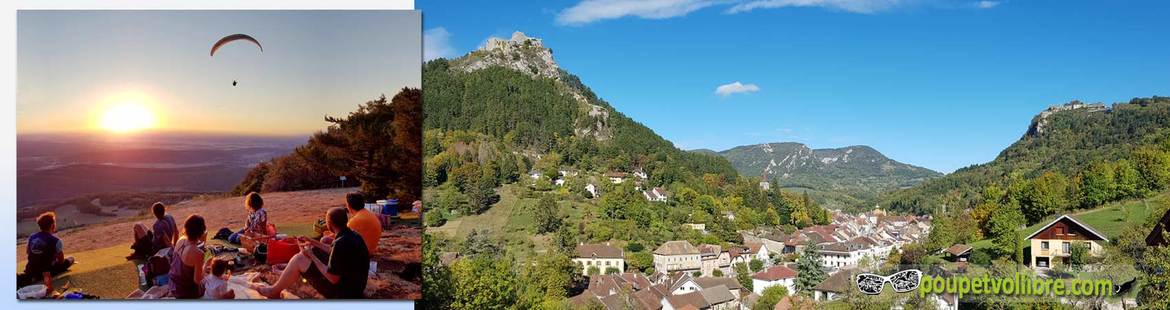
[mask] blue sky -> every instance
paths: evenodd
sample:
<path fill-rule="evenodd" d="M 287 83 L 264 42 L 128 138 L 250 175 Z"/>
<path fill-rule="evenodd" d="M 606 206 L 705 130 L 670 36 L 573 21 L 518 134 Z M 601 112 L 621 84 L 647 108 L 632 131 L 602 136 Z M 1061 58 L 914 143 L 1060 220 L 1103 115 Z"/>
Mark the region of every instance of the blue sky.
<path fill-rule="evenodd" d="M 449 1 L 419 0 L 415 7 L 423 11 L 424 57 L 456 57 L 476 48 L 491 36 L 507 37 L 516 30 L 542 38 L 562 67 L 576 74 L 602 98 L 684 149 L 705 148 L 721 150 L 740 145 L 786 141 L 802 142 L 816 148 L 869 144 L 893 159 L 945 172 L 988 161 L 1023 134 L 1031 118 L 1047 106 L 1075 100 L 1110 103 L 1154 95 L 1170 95 L 1170 25 L 1164 22 L 1170 6 L 1166 1 L 1050 1 L 808 0 L 740 1 L 664 0 L 653 2 L 617 0 L 530 1 Z"/>
<path fill-rule="evenodd" d="M 166 130 L 275 135 L 306 135 L 329 126 L 324 115 L 343 116 L 382 94 L 392 96 L 403 87 L 420 87 L 421 15 L 418 11 L 99 11 L 20 11 L 17 16 L 17 133 L 87 131 L 112 108 L 129 102 L 148 107 L 159 119 L 156 130 Z M 207 53 L 219 38 L 236 33 L 251 34 L 265 47 L 262 54 L 256 46 L 244 41 L 235 41 L 219 49 L 213 58 Z"/>

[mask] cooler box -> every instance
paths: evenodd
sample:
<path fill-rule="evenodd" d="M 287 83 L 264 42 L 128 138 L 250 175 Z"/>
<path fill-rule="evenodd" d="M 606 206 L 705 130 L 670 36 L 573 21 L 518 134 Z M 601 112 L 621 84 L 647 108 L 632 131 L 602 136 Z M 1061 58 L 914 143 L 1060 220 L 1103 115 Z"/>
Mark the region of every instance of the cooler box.
<path fill-rule="evenodd" d="M 300 252 L 300 249 L 296 240 L 291 238 L 289 239 L 278 240 L 272 239 L 267 242 L 267 248 L 268 252 L 266 262 L 268 265 L 272 265 L 289 262 L 293 256 Z"/>
<path fill-rule="evenodd" d="M 386 215 L 393 217 L 398 217 L 398 199 L 390 199 L 384 201 L 385 203 L 382 208 L 381 214 Z M 379 202 L 384 202 L 380 200 Z"/>

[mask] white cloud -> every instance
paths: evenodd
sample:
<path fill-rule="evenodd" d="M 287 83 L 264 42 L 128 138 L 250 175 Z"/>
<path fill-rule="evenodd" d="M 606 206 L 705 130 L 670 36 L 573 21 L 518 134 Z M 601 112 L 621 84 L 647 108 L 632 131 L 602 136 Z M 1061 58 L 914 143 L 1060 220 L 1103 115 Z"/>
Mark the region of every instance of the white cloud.
<path fill-rule="evenodd" d="M 1001 3 L 998 1 L 979 1 L 976 3 L 976 7 L 982 9 L 988 9 L 993 8 L 999 5 Z"/>
<path fill-rule="evenodd" d="M 744 84 L 738 81 L 735 82 L 718 86 L 715 91 L 716 94 L 726 97 L 734 94 L 743 93 L 752 93 L 757 92 L 761 89 L 757 85 L 753 84 Z"/>
<path fill-rule="evenodd" d="M 442 27 L 425 30 L 423 38 L 423 56 L 425 61 L 432 60 L 438 58 L 450 58 L 455 56 L 455 49 L 451 46 L 450 39 L 450 33 Z"/>
<path fill-rule="evenodd" d="M 602 20 L 620 18 L 628 16 L 634 16 L 647 19 L 661 19 L 682 16 L 694 11 L 716 4 L 722 1 L 710 0 L 583 0 L 575 5 L 561 11 L 556 17 L 556 23 L 563 25 L 582 25 Z"/>
<path fill-rule="evenodd" d="M 762 9 L 792 7 L 820 7 L 837 9 L 849 12 L 868 14 L 887 10 L 897 6 L 909 4 L 915 0 L 753 0 L 737 4 L 725 11 L 730 14 L 745 12 L 757 9 Z"/>

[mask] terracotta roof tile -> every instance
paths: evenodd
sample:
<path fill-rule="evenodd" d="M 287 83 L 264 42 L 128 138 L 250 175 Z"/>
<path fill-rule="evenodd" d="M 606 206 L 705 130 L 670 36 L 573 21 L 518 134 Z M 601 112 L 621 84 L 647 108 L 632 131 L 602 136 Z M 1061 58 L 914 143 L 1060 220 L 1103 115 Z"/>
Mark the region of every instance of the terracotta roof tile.
<path fill-rule="evenodd" d="M 797 276 L 797 272 L 785 266 L 777 265 L 766 269 L 753 275 L 753 279 L 757 279 L 765 281 L 775 281 L 783 279 L 795 278 Z"/>

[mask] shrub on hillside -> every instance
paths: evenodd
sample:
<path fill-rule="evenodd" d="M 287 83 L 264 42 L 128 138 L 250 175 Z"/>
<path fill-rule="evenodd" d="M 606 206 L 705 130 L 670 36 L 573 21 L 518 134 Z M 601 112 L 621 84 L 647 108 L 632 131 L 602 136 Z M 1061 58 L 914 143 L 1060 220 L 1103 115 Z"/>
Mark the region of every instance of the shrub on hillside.
<path fill-rule="evenodd" d="M 261 187 L 261 192 L 298 191 L 331 187 L 337 184 L 337 177 L 327 171 L 321 169 L 315 164 L 306 160 L 302 156 L 290 155 L 273 159 Z"/>
<path fill-rule="evenodd" d="M 984 266 L 990 265 L 992 260 L 990 255 L 985 250 L 981 249 L 976 249 L 972 251 L 970 257 L 970 261 L 972 264 Z"/>

